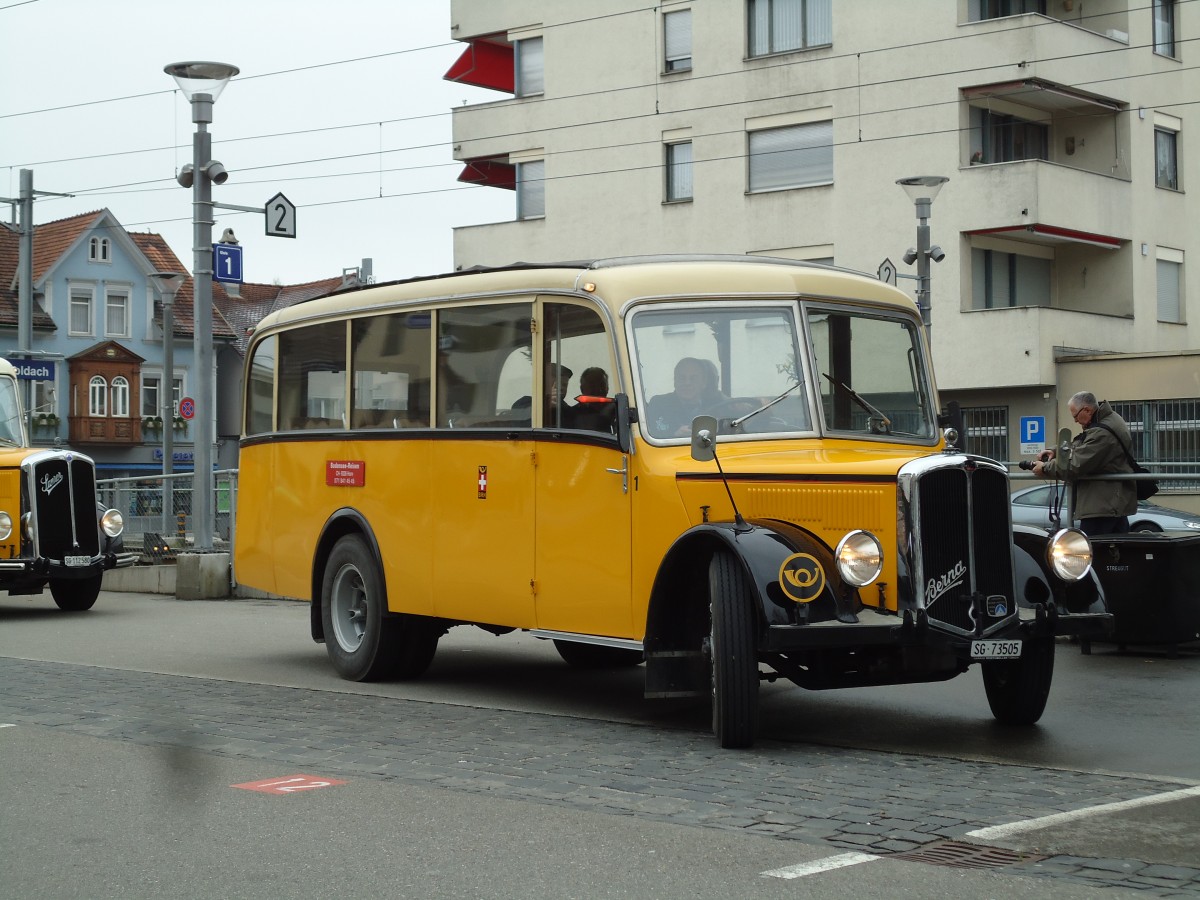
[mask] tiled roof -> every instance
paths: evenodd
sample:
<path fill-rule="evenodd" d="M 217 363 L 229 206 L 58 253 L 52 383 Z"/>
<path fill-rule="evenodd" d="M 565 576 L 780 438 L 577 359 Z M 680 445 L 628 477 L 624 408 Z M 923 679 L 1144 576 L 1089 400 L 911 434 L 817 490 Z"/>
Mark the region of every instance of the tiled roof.
<path fill-rule="evenodd" d="M 129 233 L 130 237 L 147 258 L 156 271 L 166 272 L 189 273 L 159 233 Z M 173 330 L 176 336 L 190 337 L 194 332 L 193 279 L 189 276 L 177 291 L 173 308 Z M 234 330 L 222 314 L 216 299 L 221 292 L 218 284 L 213 284 L 213 316 L 212 333 L 214 338 L 232 339 L 236 337 Z M 156 305 L 155 320 L 161 322 L 161 309 Z"/>
<path fill-rule="evenodd" d="M 214 284 L 214 303 L 236 331 L 236 347 L 243 356 L 249 341 L 249 330 L 270 312 L 325 295 L 346 285 L 344 278 L 340 276 L 302 284 L 288 286 L 245 283 L 240 286 L 239 296 L 231 296 L 218 285 Z"/>
<path fill-rule="evenodd" d="M 297 285 L 242 284 L 237 296 L 230 296 L 219 282 L 213 282 L 213 337 L 224 340 L 233 340 L 241 353 L 246 350 L 249 329 L 270 312 L 327 294 L 347 285 L 341 276 Z M 174 307 L 174 332 L 177 337 L 191 337 L 194 327 L 193 282 L 188 271 L 160 234 L 128 232 L 128 236 L 146 258 L 153 271 L 183 273 L 189 275 L 177 292 Z M 34 236 L 34 285 L 38 283 L 87 230 L 95 226 L 101 217 L 112 215 L 106 210 L 99 210 L 36 226 Z M 18 326 L 18 297 L 19 235 L 14 227 L 0 222 L 0 328 Z M 33 323 L 35 329 L 56 330 L 55 322 L 43 312 L 40 303 L 35 303 Z M 156 303 L 155 320 L 161 322 L 161 305 Z"/>

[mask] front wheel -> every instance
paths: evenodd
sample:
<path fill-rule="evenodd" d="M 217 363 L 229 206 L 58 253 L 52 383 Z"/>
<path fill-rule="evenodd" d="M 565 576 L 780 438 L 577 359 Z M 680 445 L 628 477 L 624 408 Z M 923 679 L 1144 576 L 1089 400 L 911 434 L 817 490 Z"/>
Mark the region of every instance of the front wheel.
<path fill-rule="evenodd" d="M 63 611 L 82 611 L 89 610 L 95 604 L 102 585 L 102 574 L 98 574 L 93 577 L 86 579 L 62 579 L 50 580 L 49 585 L 52 596 L 57 606 Z"/>
<path fill-rule="evenodd" d="M 1048 699 L 1053 673 L 1055 648 L 1052 640 L 1026 640 L 1020 659 L 987 661 L 981 662 L 983 679 L 988 702 L 996 720 L 1005 725 L 1030 725 L 1036 723 L 1043 713 Z"/>
<path fill-rule="evenodd" d="M 712 720 L 714 733 L 722 748 L 745 748 L 753 744 L 757 730 L 759 687 L 755 614 L 745 576 L 734 557 L 725 551 L 713 555 L 709 570 L 710 610 L 711 621 L 710 644 L 712 683 Z"/>
<path fill-rule="evenodd" d="M 382 574 L 372 554 L 361 537 L 350 535 L 338 540 L 329 557 L 322 580 L 321 611 L 328 655 L 336 671 L 344 678 L 355 681 L 370 681 L 388 678 L 416 678 L 426 670 L 432 661 L 441 633 L 435 622 L 418 616 L 389 614 Z"/>

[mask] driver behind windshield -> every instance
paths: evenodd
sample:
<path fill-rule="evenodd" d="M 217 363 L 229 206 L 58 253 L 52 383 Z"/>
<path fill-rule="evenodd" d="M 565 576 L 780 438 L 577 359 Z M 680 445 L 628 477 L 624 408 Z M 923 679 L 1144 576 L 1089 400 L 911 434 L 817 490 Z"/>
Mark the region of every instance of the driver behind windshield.
<path fill-rule="evenodd" d="M 674 371 L 674 389 L 672 393 L 658 395 L 650 399 L 646 418 L 649 430 L 655 437 L 690 436 L 692 418 L 709 410 L 724 399 L 716 384 L 716 367 L 710 362 L 693 357 L 683 357 L 676 365 Z"/>

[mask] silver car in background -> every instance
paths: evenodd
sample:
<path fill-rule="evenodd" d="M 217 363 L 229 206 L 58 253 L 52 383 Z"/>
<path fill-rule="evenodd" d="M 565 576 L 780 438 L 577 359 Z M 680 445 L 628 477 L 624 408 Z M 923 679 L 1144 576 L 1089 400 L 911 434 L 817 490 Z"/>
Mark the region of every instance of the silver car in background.
<path fill-rule="evenodd" d="M 1012 496 L 1012 522 L 1043 527 L 1051 527 L 1051 508 L 1057 509 L 1065 520 L 1068 511 L 1069 491 L 1063 484 L 1044 484 L 1014 492 Z M 1139 501 L 1136 513 L 1130 517 L 1130 531 L 1141 532 L 1181 531 L 1188 532 L 1200 532 L 1200 515 L 1159 506 L 1147 501 Z M 1068 491 L 1067 497 L 1063 495 L 1064 489 Z"/>

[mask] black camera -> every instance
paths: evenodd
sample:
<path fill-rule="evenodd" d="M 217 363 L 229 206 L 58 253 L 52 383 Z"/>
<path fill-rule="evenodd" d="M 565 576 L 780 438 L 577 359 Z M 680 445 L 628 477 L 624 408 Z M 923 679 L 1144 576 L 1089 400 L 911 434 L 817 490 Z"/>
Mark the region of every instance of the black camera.
<path fill-rule="evenodd" d="M 1029 460 L 1022 460 L 1018 463 L 1018 467 L 1023 470 L 1032 470 L 1034 466 L 1034 462 Z"/>

